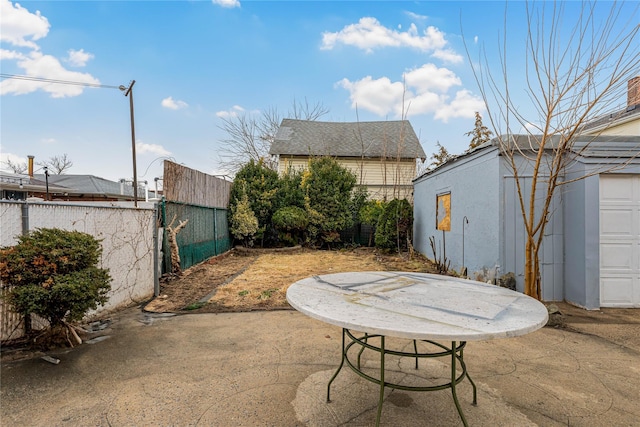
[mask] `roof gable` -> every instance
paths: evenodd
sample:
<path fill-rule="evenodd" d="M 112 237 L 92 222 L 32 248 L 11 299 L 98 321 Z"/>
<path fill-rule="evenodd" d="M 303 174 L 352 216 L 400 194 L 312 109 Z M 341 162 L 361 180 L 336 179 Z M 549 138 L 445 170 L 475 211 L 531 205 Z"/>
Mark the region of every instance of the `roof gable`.
<path fill-rule="evenodd" d="M 291 119 L 283 119 L 270 150 L 270 155 L 314 156 L 359 157 L 377 158 L 381 157 L 413 159 L 419 158 L 425 159 L 426 155 L 409 121 L 343 122 L 326 122 Z"/>

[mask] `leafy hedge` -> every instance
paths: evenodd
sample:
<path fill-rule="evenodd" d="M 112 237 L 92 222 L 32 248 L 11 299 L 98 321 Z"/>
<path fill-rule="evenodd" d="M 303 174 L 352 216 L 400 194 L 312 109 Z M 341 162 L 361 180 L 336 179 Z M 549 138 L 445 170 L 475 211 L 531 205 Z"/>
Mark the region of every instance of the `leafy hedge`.
<path fill-rule="evenodd" d="M 6 297 L 14 312 L 26 315 L 36 314 L 48 320 L 52 328 L 69 321 L 81 320 L 88 311 L 106 303 L 111 279 L 108 270 L 97 267 L 103 250 L 99 241 L 89 234 L 76 231 L 42 228 L 25 235 L 18 237 L 18 245 L 0 248 L 0 279 L 4 283 L 12 286 Z"/>

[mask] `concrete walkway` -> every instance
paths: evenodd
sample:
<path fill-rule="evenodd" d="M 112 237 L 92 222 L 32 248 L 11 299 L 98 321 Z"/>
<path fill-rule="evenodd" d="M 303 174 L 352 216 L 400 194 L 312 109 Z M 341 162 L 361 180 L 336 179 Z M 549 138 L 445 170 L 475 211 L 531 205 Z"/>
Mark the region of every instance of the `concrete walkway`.
<path fill-rule="evenodd" d="M 326 403 L 326 384 L 339 363 L 340 329 L 309 318 L 295 311 L 181 315 L 171 317 L 144 313 L 135 308 L 119 313 L 100 334 L 105 337 L 69 350 L 50 354 L 61 361 L 57 365 L 38 358 L 1 363 L 0 425 L 8 426 L 371 426 L 375 420 L 378 388 L 344 368 L 332 386 L 332 403 Z M 571 330 L 547 327 L 524 337 L 469 343 L 464 354 L 468 369 L 478 388 L 478 406 L 471 405 L 471 388 L 466 380 L 457 388 L 462 407 L 471 426 L 640 426 L 640 310 L 589 312 L 561 305 L 566 323 Z M 386 392 L 381 424 L 387 426 L 462 426 L 449 390 L 421 393 L 396 390 Z M 416 372 L 410 360 L 389 362 L 392 377 L 407 384 L 416 384 L 418 379 L 447 377 L 449 368 L 445 361 L 425 361 Z M 363 365 L 375 369 L 378 364 L 376 358 L 365 353 Z M 400 348 L 409 348 L 410 342 L 393 341 Z"/>

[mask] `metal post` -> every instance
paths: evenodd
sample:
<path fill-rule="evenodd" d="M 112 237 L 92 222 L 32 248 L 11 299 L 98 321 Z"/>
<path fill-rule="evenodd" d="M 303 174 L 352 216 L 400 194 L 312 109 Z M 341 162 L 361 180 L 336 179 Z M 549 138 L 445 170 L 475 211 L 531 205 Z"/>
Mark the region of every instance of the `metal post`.
<path fill-rule="evenodd" d="M 467 275 L 465 269 L 465 224 L 468 224 L 468 220 L 466 216 L 463 217 L 462 240 L 462 267 L 461 271 L 464 276 L 466 277 Z"/>
<path fill-rule="evenodd" d="M 46 201 L 49 201 L 49 189 L 48 176 L 49 178 L 48 167 L 46 166 L 44 166 L 44 170 L 46 187 Z"/>
<path fill-rule="evenodd" d="M 161 224 L 160 217 L 159 204 L 157 201 L 154 205 L 154 218 L 153 241 L 153 257 L 154 279 L 154 296 L 159 296 L 160 294 L 159 271 L 160 267 L 159 250 L 159 224 Z"/>
<path fill-rule="evenodd" d="M 27 235 L 29 232 L 29 209 L 28 202 L 24 201 L 26 202 L 23 202 L 21 207 L 22 219 L 22 235 Z"/>
<path fill-rule="evenodd" d="M 133 80 L 127 89 L 123 87 L 125 86 L 121 86 L 120 89 L 125 91 L 124 94 L 125 97 L 129 96 L 131 129 L 132 147 L 133 173 L 133 183 L 134 203 L 134 207 L 138 208 L 137 207 L 138 196 L 137 175 L 136 147 L 135 140 L 134 110 L 133 92 L 132 89 L 135 83 L 135 80 Z"/>

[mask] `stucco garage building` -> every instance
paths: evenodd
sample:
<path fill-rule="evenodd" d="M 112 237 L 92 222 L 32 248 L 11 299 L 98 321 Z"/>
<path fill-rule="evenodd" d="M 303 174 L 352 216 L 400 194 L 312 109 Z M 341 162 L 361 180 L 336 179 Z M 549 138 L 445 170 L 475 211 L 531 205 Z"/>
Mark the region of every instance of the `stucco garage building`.
<path fill-rule="evenodd" d="M 542 299 L 548 301 L 567 301 L 589 309 L 604 307 L 640 307 L 640 157 L 640 136 L 590 136 L 584 135 L 576 140 L 572 154 L 575 160 L 562 178 L 567 183 L 559 188 L 552 203 L 552 215 L 547 227 L 540 253 L 542 268 Z M 513 175 L 495 139 L 426 173 L 414 180 L 414 248 L 429 257 L 434 257 L 429 238 L 435 239 L 438 257 L 444 255 L 451 261 L 451 267 L 459 271 L 465 266 L 471 279 L 492 280 L 510 272 L 515 274 L 518 291 L 523 291 L 525 233 Z M 436 223 L 446 216 L 450 224 L 450 231 L 436 230 Z M 514 136 L 514 143 L 524 147 L 531 142 L 527 135 Z M 531 173 L 521 170 L 523 188 L 530 188 Z M 438 201 L 448 202 L 447 211 L 438 211 Z M 545 196 L 543 189 L 537 197 Z"/>

